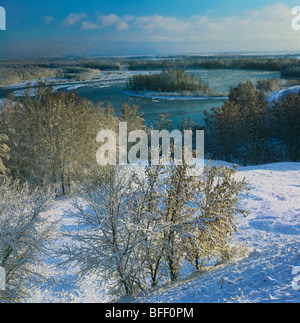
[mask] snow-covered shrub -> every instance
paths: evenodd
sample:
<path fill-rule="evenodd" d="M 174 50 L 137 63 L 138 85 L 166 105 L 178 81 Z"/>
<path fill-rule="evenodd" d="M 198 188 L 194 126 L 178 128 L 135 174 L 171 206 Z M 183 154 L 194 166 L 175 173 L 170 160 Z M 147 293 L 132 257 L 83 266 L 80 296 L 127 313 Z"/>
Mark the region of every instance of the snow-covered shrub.
<path fill-rule="evenodd" d="M 0 186 L 0 266 L 4 268 L 6 273 L 6 291 L 0 291 L 0 301 L 9 302 L 20 301 L 26 293 L 31 284 L 37 283 L 37 279 L 41 277 L 39 272 L 38 276 L 34 267 L 38 265 L 41 253 L 45 250 L 46 244 L 53 236 L 57 224 L 41 214 L 52 200 L 52 195 L 47 192 L 38 190 L 32 191 L 26 186 L 18 184 L 2 183 Z"/>
<path fill-rule="evenodd" d="M 232 169 L 227 167 L 207 166 L 199 182 L 192 183 L 192 196 L 189 202 L 193 204 L 192 215 L 190 218 L 189 230 L 190 234 L 186 236 L 185 242 L 187 247 L 186 258 L 197 270 L 213 257 L 220 258 L 228 250 L 230 238 L 237 230 L 235 219 L 239 214 L 246 216 L 248 212 L 237 207 L 240 193 L 247 188 L 245 181 L 238 181 L 234 178 L 237 168 Z"/>
<path fill-rule="evenodd" d="M 0 134 L 0 177 L 6 176 L 8 171 L 6 165 L 5 167 L 5 162 L 9 157 L 8 155 L 10 150 L 7 144 L 6 145 L 6 141 L 8 141 L 8 137 L 6 135 Z"/>
<path fill-rule="evenodd" d="M 188 177 L 189 166 L 183 165 L 174 167 L 158 166 L 151 166 L 134 170 L 123 167 L 108 167 L 99 171 L 82 184 L 75 205 L 77 211 L 72 214 L 77 217 L 79 225 L 78 230 L 68 233 L 69 237 L 73 238 L 73 242 L 65 246 L 61 251 L 66 263 L 79 265 L 82 275 L 89 273 L 105 273 L 108 279 L 116 281 L 117 295 L 131 294 L 148 286 L 154 286 L 164 279 L 175 281 L 179 278 L 183 264 L 187 260 L 198 269 L 213 257 L 219 257 L 228 246 L 228 242 L 236 230 L 235 219 L 238 214 L 246 214 L 246 211 L 237 208 L 239 194 L 245 187 L 245 182 L 235 180 L 236 169 L 226 167 L 208 166 L 201 177 Z"/>
<path fill-rule="evenodd" d="M 135 188 L 134 187 L 134 174 L 127 173 L 125 169 L 121 170 L 114 167 L 108 167 L 103 169 L 98 169 L 92 178 L 87 179 L 81 186 L 78 194 L 82 199 L 75 201 L 74 206 L 78 211 L 73 214 L 78 220 L 79 232 L 72 232 L 68 234 L 74 239 L 74 244 L 65 246 L 61 251 L 63 255 L 67 256 L 67 262 L 71 262 L 77 264 L 80 268 L 82 274 L 98 272 L 104 272 L 109 280 L 117 281 L 117 285 L 116 295 L 131 294 L 136 286 L 143 288 L 140 272 L 143 268 L 143 259 L 144 251 L 140 242 L 140 230 L 139 226 L 142 221 L 142 210 L 137 206 L 138 202 Z"/>

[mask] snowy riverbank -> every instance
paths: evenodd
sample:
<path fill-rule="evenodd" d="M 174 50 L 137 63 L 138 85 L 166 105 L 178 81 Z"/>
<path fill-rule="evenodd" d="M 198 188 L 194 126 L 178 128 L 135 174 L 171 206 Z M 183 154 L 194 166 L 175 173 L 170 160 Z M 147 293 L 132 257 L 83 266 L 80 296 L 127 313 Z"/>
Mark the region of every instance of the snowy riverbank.
<path fill-rule="evenodd" d="M 295 93 L 295 94 L 299 92 L 300 90 L 300 86 L 295 86 L 287 88 L 278 91 L 272 92 L 268 97 L 268 102 L 272 103 L 273 102 L 277 102 L 283 97 L 289 94 Z"/>

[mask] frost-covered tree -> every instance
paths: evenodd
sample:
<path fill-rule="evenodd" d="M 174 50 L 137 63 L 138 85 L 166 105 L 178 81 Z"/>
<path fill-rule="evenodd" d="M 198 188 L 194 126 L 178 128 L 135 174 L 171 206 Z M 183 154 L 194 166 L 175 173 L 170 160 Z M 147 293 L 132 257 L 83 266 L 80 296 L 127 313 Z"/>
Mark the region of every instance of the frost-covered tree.
<path fill-rule="evenodd" d="M 62 254 L 67 256 L 67 262 L 76 263 L 79 267 L 82 274 L 90 272 L 106 272 L 107 278 L 117 281 L 117 290 L 115 291 L 118 295 L 131 294 L 136 286 L 142 289 L 145 286 L 140 272 L 143 268 L 144 258 L 144 251 L 140 239 L 140 226 L 143 220 L 142 213 L 136 193 L 135 187 L 134 174 L 128 173 L 125 168 L 116 168 L 109 166 L 94 173 L 92 178 L 87 179 L 81 186 L 78 195 L 83 201 L 77 199 L 74 205 L 78 212 L 72 214 L 77 217 L 80 231 L 68 234 L 76 241 L 76 244 L 65 246 L 61 251 Z"/>
<path fill-rule="evenodd" d="M 6 134 L 9 138 L 8 144 L 11 149 L 9 167 L 13 177 L 29 183 L 33 186 L 41 186 L 54 185 L 57 193 L 68 194 L 76 184 L 84 179 L 97 165 L 95 156 L 98 148 L 96 138 L 99 131 L 107 129 L 118 132 L 119 121 L 128 122 L 128 131 L 145 128 L 143 116 L 139 111 L 139 107 L 135 106 L 131 107 L 127 104 L 123 106 L 121 117 L 117 118 L 113 107 L 109 104 L 104 108 L 101 103 L 95 104 L 83 98 L 79 98 L 75 92 L 54 92 L 52 88 L 41 84 L 35 90 L 35 97 L 31 96 L 29 89 L 22 100 L 22 104 L 15 102 L 9 102 L 1 109 L 0 126 L 0 133 Z"/>
<path fill-rule="evenodd" d="M 107 277 L 116 281 L 118 288 L 118 295 L 130 294 L 137 290 L 144 289 L 147 285 L 154 286 L 163 280 L 177 280 L 185 260 L 189 261 L 198 269 L 213 256 L 218 257 L 223 253 L 231 236 L 235 231 L 235 216 L 247 213 L 237 207 L 239 193 L 244 189 L 245 183 L 234 179 L 235 171 L 228 168 L 208 167 L 201 177 L 188 177 L 188 165 L 176 166 L 151 165 L 145 168 L 108 167 L 100 170 L 93 177 L 82 184 L 75 205 L 77 212 L 72 213 L 78 220 L 79 226 L 77 231 L 68 234 L 75 242 L 65 246 L 61 251 L 65 257 L 65 263 L 78 264 L 83 275 L 90 272 L 105 272 Z"/>
<path fill-rule="evenodd" d="M 281 82 L 279 79 L 273 78 L 271 79 L 262 79 L 257 82 L 256 87 L 259 90 L 265 92 L 274 92 L 279 90 L 280 88 Z"/>
<path fill-rule="evenodd" d="M 146 130 L 144 115 L 144 114 L 140 112 L 140 107 L 135 105 L 134 104 L 132 108 L 128 103 L 125 103 L 122 108 L 121 111 L 121 115 L 119 119 L 122 122 L 127 122 L 128 126 L 128 132 L 130 132 L 136 130 Z"/>
<path fill-rule="evenodd" d="M 179 121 L 178 124 L 178 129 L 183 132 L 185 130 L 191 130 L 195 127 L 195 123 L 191 118 L 187 118 L 185 117 Z"/>
<path fill-rule="evenodd" d="M 165 111 L 164 113 L 160 114 L 159 114 L 154 123 L 154 129 L 159 131 L 166 130 L 171 131 L 174 129 L 174 125 L 172 120 L 170 118 L 169 120 L 170 114 Z"/>
<path fill-rule="evenodd" d="M 64 194 L 70 191 L 74 183 L 81 181 L 96 164 L 96 152 L 98 148 L 95 139 L 98 133 L 102 128 L 115 130 L 118 121 L 111 106 L 104 108 L 100 105 L 95 105 L 88 101 L 79 97 L 74 93 L 68 93 L 62 92 L 54 93 L 52 88 L 41 85 L 35 91 L 35 97 L 31 97 L 28 90 L 20 105 L 16 102 L 7 104 L 2 108 L 0 121 L 1 133 L 5 133 L 9 138 L 8 144 L 11 149 L 9 167 L 14 178 L 28 182 L 34 186 L 46 186 L 50 184 L 55 185 L 56 191 Z"/>
<path fill-rule="evenodd" d="M 37 189 L 33 191 L 26 186 L 22 186 L 19 184 L 3 183 L 0 187 L 0 266 L 4 268 L 6 273 L 6 291 L 0 291 L 0 302 L 13 302 L 20 301 L 24 296 L 33 283 L 37 283 L 42 277 L 40 272 L 36 268 L 39 263 L 41 254 L 45 251 L 48 244 L 54 236 L 56 231 L 56 222 L 47 217 L 42 213 L 49 205 L 53 197 L 49 192 L 43 191 Z"/>
<path fill-rule="evenodd" d="M 296 93 L 292 93 L 282 98 L 274 108 L 275 121 L 273 126 L 276 130 L 276 138 L 282 141 L 286 148 L 286 152 L 290 160 L 296 162 L 300 157 L 300 108 L 299 110 L 300 102 L 300 92 Z"/>
<path fill-rule="evenodd" d="M 232 88 L 229 95 L 229 102 L 227 102 L 220 108 L 212 109 L 212 113 L 205 112 L 207 147 L 207 151 L 209 151 L 214 159 L 220 159 L 228 161 L 234 161 L 243 162 L 246 167 L 248 163 L 257 164 L 266 161 L 269 155 L 270 145 L 270 122 L 268 121 L 270 117 L 270 113 L 264 92 L 257 89 L 250 81 L 240 84 L 236 87 Z"/>
<path fill-rule="evenodd" d="M 248 212 L 238 207 L 239 196 L 246 188 L 245 179 L 241 181 L 234 179 L 238 168 L 218 167 L 214 165 L 206 167 L 202 176 L 198 182 L 192 182 L 192 191 L 189 202 L 190 204 L 190 213 L 192 215 L 187 223 L 189 234 L 183 238 L 186 249 L 185 258 L 198 270 L 208 261 L 213 257 L 221 259 L 228 249 L 231 236 L 237 231 L 236 222 L 236 217 L 240 215 L 247 216 Z"/>
<path fill-rule="evenodd" d="M 8 141 L 8 137 L 6 135 L 0 134 L 0 177 L 6 177 L 8 172 L 8 170 L 6 166 L 5 167 L 5 162 L 9 159 L 9 155 L 10 149 L 6 143 Z"/>
<path fill-rule="evenodd" d="M 174 167 L 163 167 L 153 178 L 164 178 L 156 181 L 157 187 L 153 186 L 152 193 L 152 211 L 157 215 L 153 217 L 150 211 L 148 218 L 156 223 L 152 228 L 150 241 L 157 241 L 154 245 L 148 244 L 148 250 L 153 253 L 153 249 L 158 256 L 160 268 L 159 273 L 163 268 L 168 274 L 171 281 L 177 280 L 180 275 L 183 259 L 190 261 L 197 270 L 213 257 L 220 258 L 227 249 L 230 238 L 236 231 L 235 219 L 239 215 L 247 215 L 246 211 L 237 207 L 240 193 L 245 190 L 245 181 L 235 180 L 236 168 L 231 169 L 227 167 L 207 166 L 201 177 L 192 177 L 188 176 L 189 167 L 186 165 Z M 157 196 L 153 195 L 155 191 Z"/>

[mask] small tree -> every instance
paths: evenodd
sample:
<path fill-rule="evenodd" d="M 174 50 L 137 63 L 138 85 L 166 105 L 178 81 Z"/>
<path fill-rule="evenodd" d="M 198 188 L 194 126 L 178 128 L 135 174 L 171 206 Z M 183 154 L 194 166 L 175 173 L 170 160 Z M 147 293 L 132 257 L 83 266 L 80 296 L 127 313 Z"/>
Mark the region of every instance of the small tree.
<path fill-rule="evenodd" d="M 170 131 L 174 129 L 173 121 L 171 119 L 167 119 L 170 117 L 170 114 L 165 111 L 165 112 L 159 115 L 158 116 L 155 121 L 154 125 L 154 129 L 159 131 L 166 130 Z"/>
<path fill-rule="evenodd" d="M 144 261 L 144 251 L 141 244 L 140 227 L 143 222 L 141 209 L 136 194 L 135 189 L 134 174 L 127 173 L 125 168 L 118 169 L 110 166 L 104 169 L 98 169 L 92 178 L 90 178 L 81 185 L 78 196 L 82 198 L 86 207 L 77 199 L 73 205 L 79 211 L 72 214 L 77 217 L 80 231 L 74 234 L 69 234 L 78 244 L 65 246 L 60 252 L 68 257 L 66 263 L 74 262 L 78 264 L 83 275 L 89 272 L 97 272 L 104 271 L 110 279 L 115 279 L 117 288 L 116 291 L 117 295 L 128 295 L 134 292 L 136 287 L 143 289 L 145 285 L 141 277 L 140 272 L 142 270 Z"/>
<path fill-rule="evenodd" d="M 230 238 L 237 230 L 235 220 L 238 215 L 246 216 L 248 212 L 237 207 L 240 193 L 245 190 L 245 180 L 237 181 L 234 177 L 237 171 L 237 166 L 232 169 L 227 167 L 207 166 L 200 181 L 192 183 L 192 195 L 190 200 L 192 215 L 187 223 L 187 231 L 190 233 L 184 238 L 186 249 L 186 259 L 198 270 L 208 261 L 213 257 L 219 258 L 227 251 Z"/>
<path fill-rule="evenodd" d="M 36 278 L 42 278 L 35 268 L 39 262 L 41 254 L 46 250 L 47 243 L 51 241 L 55 233 L 56 227 L 56 222 L 41 214 L 52 200 L 52 195 L 48 192 L 38 190 L 32 191 L 26 186 L 21 186 L 17 184 L 4 183 L 0 187 L 0 266 L 4 268 L 6 273 L 6 291 L 0 292 L 0 301 L 9 302 L 20 301 L 33 281 L 37 282 Z"/>
<path fill-rule="evenodd" d="M 163 210 L 165 186 L 165 182 L 166 168 L 160 165 L 156 166 L 149 165 L 145 170 L 145 175 L 141 177 L 137 177 L 139 192 L 140 207 L 142 208 L 143 216 L 143 227 L 140 231 L 142 247 L 145 252 L 145 262 L 144 266 L 145 276 L 150 278 L 152 288 L 156 286 L 161 279 L 166 275 L 163 269 L 162 271 L 162 265 L 165 269 L 164 262 L 164 230 L 162 210 Z"/>
<path fill-rule="evenodd" d="M 5 167 L 5 162 L 9 159 L 9 155 L 10 149 L 6 143 L 4 143 L 8 141 L 8 137 L 5 135 L 0 134 L 0 177 L 2 176 L 6 177 L 7 176 L 8 170 L 6 166 Z"/>

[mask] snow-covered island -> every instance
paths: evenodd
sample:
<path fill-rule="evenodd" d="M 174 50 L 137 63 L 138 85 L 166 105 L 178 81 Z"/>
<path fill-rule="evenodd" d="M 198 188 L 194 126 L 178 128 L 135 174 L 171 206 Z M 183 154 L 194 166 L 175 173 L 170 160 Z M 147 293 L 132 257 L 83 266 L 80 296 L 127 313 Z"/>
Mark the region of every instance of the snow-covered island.
<path fill-rule="evenodd" d="M 195 75 L 188 73 L 185 70 L 179 69 L 173 70 L 164 70 L 160 73 L 144 75 L 132 75 L 127 82 L 127 89 L 123 91 L 125 95 L 143 98 L 148 98 L 154 100 L 202 100 L 221 99 L 225 100 L 229 98 L 211 90 L 208 83 L 204 82 L 201 78 L 196 79 Z"/>

